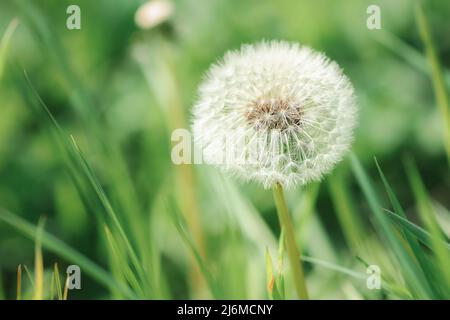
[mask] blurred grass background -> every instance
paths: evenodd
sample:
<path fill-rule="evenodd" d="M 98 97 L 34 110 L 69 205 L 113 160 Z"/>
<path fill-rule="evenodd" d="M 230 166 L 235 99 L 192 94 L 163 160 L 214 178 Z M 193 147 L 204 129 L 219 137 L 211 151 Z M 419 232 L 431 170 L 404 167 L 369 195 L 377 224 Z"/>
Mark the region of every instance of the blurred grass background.
<path fill-rule="evenodd" d="M 0 298 L 16 298 L 16 266 L 25 263 L 33 274 L 34 246 L 33 240 L 39 218 L 46 217 L 42 242 L 46 277 L 50 279 L 55 261 L 63 271 L 68 264 L 79 264 L 82 271 L 82 290 L 71 290 L 68 298 L 274 298 L 274 292 L 266 288 L 267 277 L 276 276 L 277 291 L 283 277 L 285 289 L 276 298 L 293 298 L 286 262 L 279 271 L 278 237 L 280 232 L 270 191 L 234 181 L 207 166 L 174 166 L 170 159 L 172 129 L 189 126 L 189 115 L 199 81 L 209 65 L 231 48 L 263 39 L 284 39 L 311 46 L 339 62 L 355 86 L 360 107 L 359 122 L 352 155 L 321 183 L 288 192 L 288 200 L 303 248 L 308 283 L 312 298 L 450 298 L 448 237 L 450 233 L 450 178 L 446 153 L 445 117 L 449 114 L 441 89 L 449 91 L 450 41 L 449 4 L 443 0 L 426 1 L 424 11 L 442 74 L 443 89 L 426 53 L 427 43 L 412 1 L 332 1 L 258 0 L 173 1 L 175 11 L 167 22 L 149 30 L 139 30 L 134 21 L 135 12 L 144 1 L 96 1 L 14 0 L 0 2 L 0 102 Z M 369 290 L 366 286 L 366 264 L 381 266 L 384 290 Z M 72 3 L 81 7 L 82 30 L 66 29 L 66 8 Z M 382 30 L 368 30 L 366 8 L 373 3 L 381 7 Z M 23 280 L 24 297 L 31 297 L 36 287 Z M 375 156 L 387 181 L 383 182 L 373 157 Z M 8 27 L 15 18 L 18 24 L 8 37 Z M 46 112 L 48 107 L 60 130 Z M 32 87 L 23 78 L 25 69 Z"/>

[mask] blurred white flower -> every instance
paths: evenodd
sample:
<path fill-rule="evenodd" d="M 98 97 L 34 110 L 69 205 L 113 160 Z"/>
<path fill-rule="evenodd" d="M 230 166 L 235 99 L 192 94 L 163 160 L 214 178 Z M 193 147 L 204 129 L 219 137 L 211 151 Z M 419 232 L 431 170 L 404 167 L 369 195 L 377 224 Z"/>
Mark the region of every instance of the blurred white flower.
<path fill-rule="evenodd" d="M 341 160 L 352 141 L 352 134 L 356 119 L 356 107 L 353 87 L 338 65 L 320 53 L 294 43 L 279 41 L 274 41 L 242 46 L 240 50 L 227 53 L 221 61 L 211 67 L 199 89 L 199 98 L 193 109 L 193 130 L 196 147 L 203 151 L 203 162 L 218 165 L 225 170 L 246 180 L 253 180 L 259 182 L 267 189 L 278 183 L 287 188 L 319 179 Z"/>
<path fill-rule="evenodd" d="M 174 9 L 173 3 L 168 0 L 153 0 L 148 2 L 147 2 L 140 6 L 135 15 L 135 21 L 138 26 L 143 29 L 148 29 L 152 28 L 161 23 L 169 19 L 173 13 Z"/>

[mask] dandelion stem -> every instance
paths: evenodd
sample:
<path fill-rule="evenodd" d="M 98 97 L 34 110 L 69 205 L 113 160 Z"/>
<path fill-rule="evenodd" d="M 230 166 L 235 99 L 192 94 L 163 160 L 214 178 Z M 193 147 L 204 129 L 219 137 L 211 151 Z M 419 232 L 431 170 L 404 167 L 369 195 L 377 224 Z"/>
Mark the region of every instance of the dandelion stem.
<path fill-rule="evenodd" d="M 276 183 L 273 188 L 273 192 L 280 224 L 285 233 L 285 239 L 287 251 L 296 291 L 299 299 L 308 299 L 308 294 L 304 274 L 300 260 L 300 250 L 296 244 L 293 226 L 286 203 L 282 186 L 278 183 Z"/>

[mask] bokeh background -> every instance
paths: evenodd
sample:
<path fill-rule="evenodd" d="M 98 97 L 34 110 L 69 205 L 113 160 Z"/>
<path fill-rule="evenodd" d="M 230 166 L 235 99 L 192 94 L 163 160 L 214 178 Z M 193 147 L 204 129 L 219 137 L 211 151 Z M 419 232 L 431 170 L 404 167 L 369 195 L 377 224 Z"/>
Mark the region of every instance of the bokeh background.
<path fill-rule="evenodd" d="M 174 11 L 164 22 L 150 29 L 140 28 L 135 21 L 136 10 L 146 1 L 131 0 L 123 1 L 8 0 L 0 2 L 0 34 L 3 38 L 0 52 L 0 203 L 3 218 L 0 222 L 0 298 L 15 299 L 17 267 L 23 265 L 22 288 L 24 297 L 32 297 L 34 290 L 35 240 L 31 229 L 44 217 L 44 230 L 65 243 L 101 270 L 100 274 L 64 247 L 55 248 L 42 240 L 45 272 L 44 297 L 50 298 L 53 265 L 57 262 L 63 278 L 66 265 L 79 264 L 82 272 L 82 290 L 70 290 L 68 299 L 149 298 L 268 298 L 267 278 L 271 273 L 267 261 L 272 259 L 275 278 L 279 273 L 278 243 L 279 229 L 271 193 L 256 185 L 240 183 L 207 166 L 174 166 L 171 161 L 171 132 L 176 128 L 189 128 L 191 107 L 195 101 L 196 88 L 208 66 L 228 50 L 264 39 L 281 39 L 298 42 L 323 52 L 340 64 L 355 86 L 360 109 L 358 126 L 352 151 L 362 164 L 383 208 L 391 207 L 374 161 L 375 156 L 410 221 L 426 228 L 417 204 L 430 203 L 444 239 L 450 232 L 450 178 L 446 156 L 443 114 L 433 91 L 433 77 L 414 11 L 415 0 L 379 1 L 215 0 L 211 1 L 171 0 Z M 347 158 L 323 182 L 287 192 L 287 196 L 302 248 L 311 296 L 319 299 L 423 298 L 409 283 L 401 262 L 384 234 L 379 230 L 370 200 L 354 173 L 354 164 Z M 450 29 L 448 0 L 426 1 L 424 9 L 440 63 L 446 90 L 450 89 Z M 383 276 L 383 290 L 369 290 L 366 285 L 366 264 L 380 265 Z M 367 7 L 373 4 L 380 6 L 382 30 L 370 30 L 366 27 Z M 75 3 L 81 8 L 81 30 L 68 30 L 66 8 Z M 280 266 L 285 288 L 281 297 L 293 298 L 287 264 Z M 40 105 L 33 88 L 37 91 L 62 129 L 60 135 Z M 419 173 L 427 197 L 415 186 L 412 172 Z M 3 36 L 13 20 L 19 23 L 9 37 Z M 447 297 L 443 288 L 434 290 L 439 293 L 425 298 Z M 69 135 L 73 136 L 81 153 L 77 151 Z M 25 70 L 33 89 L 25 80 Z M 427 278 L 428 270 L 420 269 Z"/>

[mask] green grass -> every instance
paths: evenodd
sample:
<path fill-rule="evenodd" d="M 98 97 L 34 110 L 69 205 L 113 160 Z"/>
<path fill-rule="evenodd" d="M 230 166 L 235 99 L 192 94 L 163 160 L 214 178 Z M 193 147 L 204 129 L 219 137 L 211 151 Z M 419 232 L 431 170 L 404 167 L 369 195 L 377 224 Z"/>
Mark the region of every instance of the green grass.
<path fill-rule="evenodd" d="M 19 21 L 15 17 L 9 24 L 0 41 L 0 79 L 2 79 L 5 67 L 5 65 L 7 58 L 8 47 L 14 32 L 19 24 Z"/>
<path fill-rule="evenodd" d="M 450 105 L 446 86 L 445 86 L 442 69 L 438 58 L 427 18 L 420 2 L 417 2 L 415 9 L 416 19 L 422 41 L 425 47 L 426 54 L 431 71 L 431 77 L 438 107 L 441 115 L 443 129 L 443 140 L 449 163 L 450 165 Z"/>
<path fill-rule="evenodd" d="M 201 74 L 211 62 L 228 49 L 264 37 L 285 38 L 309 44 L 339 61 L 355 83 L 361 106 L 361 121 L 352 154 L 323 181 L 286 193 L 287 203 L 294 220 L 296 240 L 302 244 L 302 259 L 311 299 L 448 299 L 450 295 L 450 252 L 449 231 L 439 215 L 448 215 L 449 178 L 446 157 L 450 158 L 450 127 L 448 97 L 448 68 L 438 59 L 439 43 L 434 20 L 427 18 L 431 5 L 417 11 L 417 21 L 411 16 L 409 22 L 418 26 L 419 34 L 386 24 L 381 32 L 355 28 L 359 16 L 346 1 L 338 2 L 351 21 L 322 20 L 319 29 L 313 13 L 323 8 L 315 3 L 283 1 L 283 5 L 267 4 L 250 11 L 251 4 L 225 0 L 204 9 L 218 19 L 203 26 L 204 21 L 186 11 L 182 19 L 177 16 L 174 34 L 163 30 L 145 32 L 133 29 L 132 15 L 138 2 L 122 2 L 110 13 L 121 26 L 116 30 L 110 20 L 98 17 L 97 31 L 84 24 L 87 29 L 74 34 L 58 27 L 64 22 L 57 14 L 64 8 L 18 0 L 0 14 L 12 13 L 18 20 L 8 17 L 0 45 L 0 97 L 2 101 L 0 135 L 0 254 L 12 254 L 10 260 L 0 262 L 0 299 L 63 299 L 72 297 L 126 299 L 216 298 L 231 299 L 293 299 L 295 292 L 271 194 L 255 186 L 240 184 L 212 168 L 201 166 L 174 167 L 170 160 L 170 130 L 189 124 L 189 112 Z M 79 264 L 84 282 L 82 292 L 67 291 L 63 274 L 65 264 Z M 382 290 L 369 290 L 366 285 L 368 265 L 377 265 L 381 268 Z M 83 11 L 87 18 L 105 9 L 106 4 L 84 1 Z M 54 191 L 60 181 L 72 187 L 77 197 Z M 408 94 L 415 103 L 402 110 L 403 85 L 408 85 Z M 298 17 L 290 14 L 292 7 L 309 13 L 297 30 Z M 424 42 L 425 54 L 413 45 L 411 39 Z M 25 54 L 21 45 L 31 43 L 33 56 Z M 186 23 L 186 33 L 178 33 L 179 23 Z M 179 3 L 196 12 L 195 7 L 184 0 Z M 105 32 L 116 34 L 113 40 L 104 39 Z M 241 11 L 253 15 L 244 21 Z M 443 130 L 433 134 L 437 122 Z M 224 43 L 215 40 L 219 31 Z M 394 130 L 404 125 L 406 133 Z M 430 71 L 431 81 L 422 76 Z M 73 222 L 82 226 L 70 230 Z M 405 148 L 412 156 L 403 157 Z M 396 10 L 388 5 L 382 10 Z M 326 10 L 325 16 L 336 14 Z M 252 20 L 252 28 L 244 23 Z M 436 110 L 436 118 L 428 118 Z"/>
<path fill-rule="evenodd" d="M 42 230 L 42 245 L 45 249 L 55 253 L 61 257 L 79 265 L 84 271 L 97 281 L 107 287 L 115 288 L 128 298 L 134 297 L 134 295 L 129 288 L 122 284 L 119 284 L 109 273 L 87 258 L 60 240 Z M 39 229 L 16 215 L 0 208 L 0 219 L 4 222 L 10 225 L 29 238 L 34 239 Z"/>

